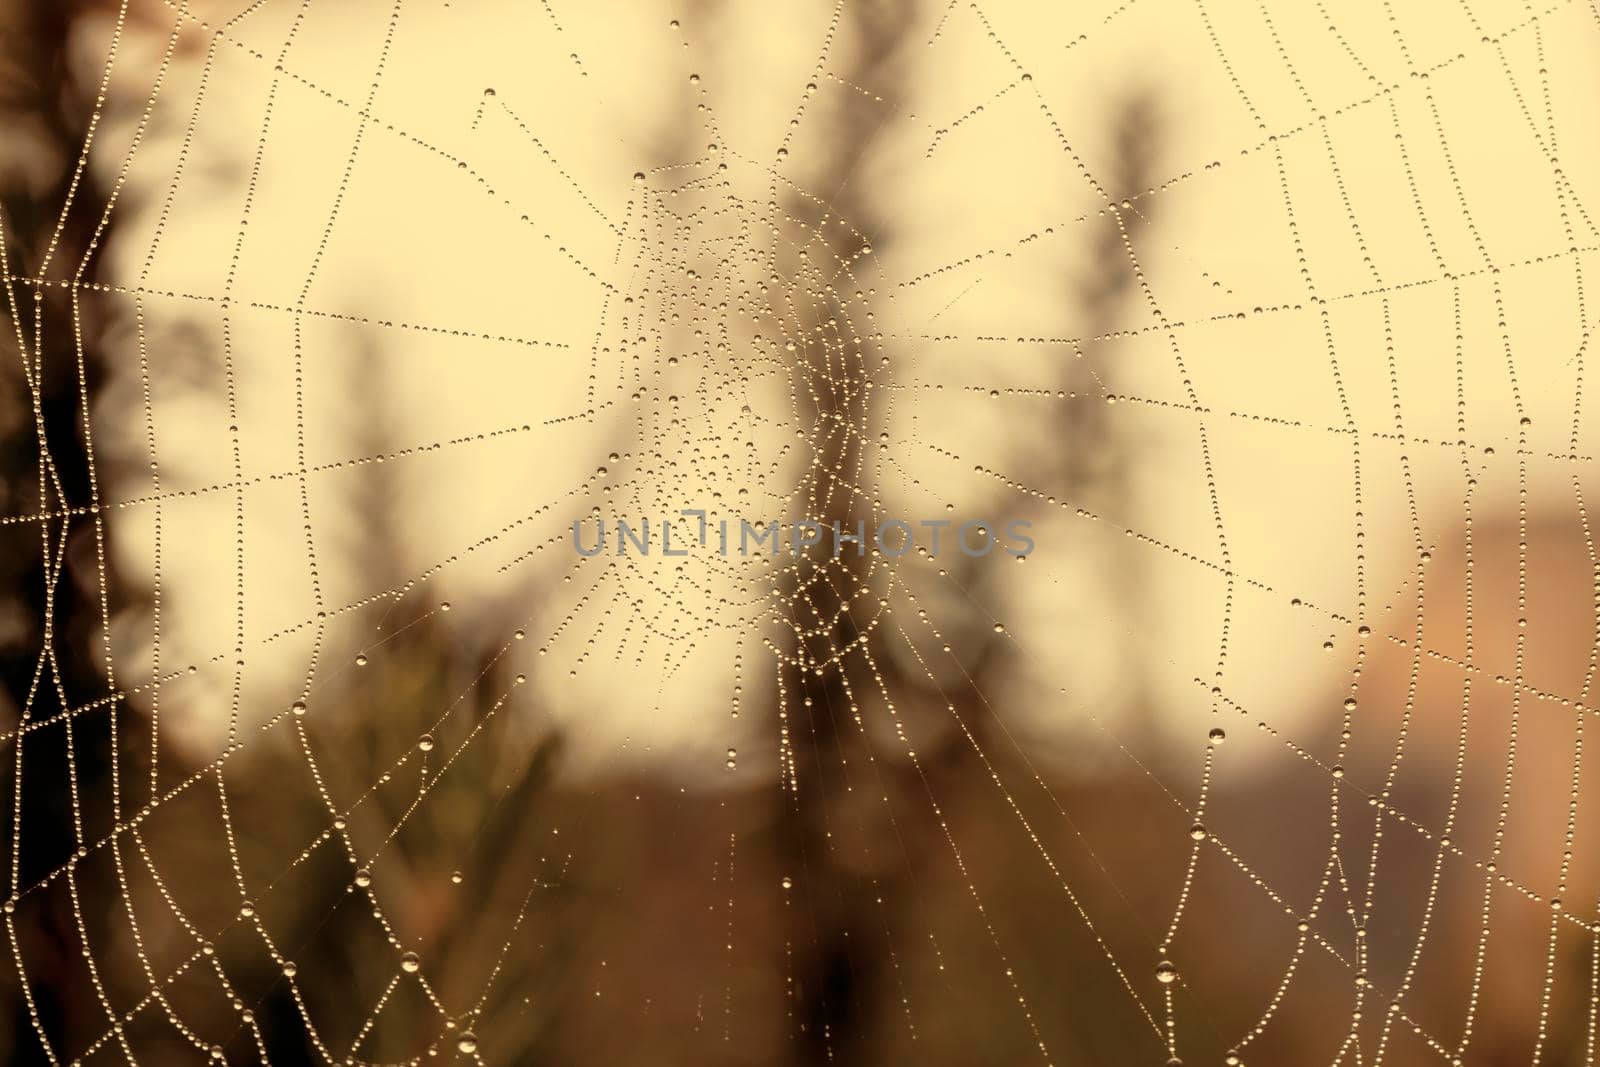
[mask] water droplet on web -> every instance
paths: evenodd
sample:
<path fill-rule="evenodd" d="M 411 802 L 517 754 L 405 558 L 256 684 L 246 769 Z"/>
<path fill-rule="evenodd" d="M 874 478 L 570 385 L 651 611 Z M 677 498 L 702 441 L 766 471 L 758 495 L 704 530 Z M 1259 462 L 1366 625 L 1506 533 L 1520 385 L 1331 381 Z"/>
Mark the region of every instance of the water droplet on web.
<path fill-rule="evenodd" d="M 1177 968 L 1169 961 L 1163 960 L 1158 963 L 1155 974 L 1158 981 L 1164 984 L 1169 984 L 1175 981 L 1177 977 Z"/>
<path fill-rule="evenodd" d="M 354 877 L 354 884 L 358 887 L 364 888 L 371 885 L 372 880 L 369 870 L 362 868 L 356 871 Z"/>
<path fill-rule="evenodd" d="M 1189 834 L 1194 841 L 1202 841 L 1206 839 L 1208 835 L 1206 827 L 1202 824 L 1197 822 L 1190 827 Z"/>
<path fill-rule="evenodd" d="M 435 746 L 434 740 L 431 735 L 423 734 L 418 741 L 418 747 L 421 752 L 430 752 Z"/>
<path fill-rule="evenodd" d="M 471 1054 L 476 1052 L 478 1047 L 478 1041 L 474 1033 L 470 1031 L 466 1031 L 459 1035 L 457 1042 L 457 1047 L 460 1052 L 467 1054 Z"/>
<path fill-rule="evenodd" d="M 1227 737 L 1226 731 L 1220 727 L 1215 727 L 1210 730 L 1208 734 L 1209 741 L 1214 745 L 1219 745 L 1225 741 Z"/>
<path fill-rule="evenodd" d="M 420 968 L 420 959 L 417 953 L 408 951 L 403 954 L 401 958 L 401 969 L 407 973 L 416 973 Z"/>

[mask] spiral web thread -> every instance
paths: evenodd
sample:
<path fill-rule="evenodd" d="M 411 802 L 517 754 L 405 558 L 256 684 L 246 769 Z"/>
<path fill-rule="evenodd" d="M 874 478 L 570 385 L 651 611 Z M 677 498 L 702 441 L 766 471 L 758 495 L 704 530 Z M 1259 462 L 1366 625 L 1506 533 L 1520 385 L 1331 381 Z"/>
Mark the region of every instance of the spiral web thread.
<path fill-rule="evenodd" d="M 395 40 L 417 0 L 362 10 L 368 41 L 376 44 L 364 95 L 350 97 L 320 83 L 316 72 L 296 68 L 312 3 L 251 5 L 228 19 L 202 18 L 185 0 L 167 3 L 172 38 L 150 72 L 151 88 L 102 221 L 118 211 L 144 137 L 177 60 L 177 32 L 198 33 L 206 45 L 189 131 L 157 198 L 165 203 L 135 278 L 92 280 L 86 261 L 60 272 L 5 263 L 15 348 L 32 382 L 43 350 L 44 316 L 30 312 L 33 294 L 95 290 L 142 322 L 151 303 L 194 306 L 219 324 L 230 423 L 235 423 L 237 309 L 286 317 L 293 325 L 295 466 L 267 477 L 246 478 L 236 424 L 227 443 L 231 481 L 182 491 L 229 500 L 234 530 L 234 646 L 193 667 L 162 660 L 159 609 L 152 619 L 155 671 L 136 680 L 115 663 L 105 642 L 106 692 L 70 694 L 62 687 L 48 643 L 39 658 L 39 679 L 4 738 L 16 754 L 10 773 L 13 858 L 7 907 L 13 965 L 25 989 L 30 965 L 17 938 L 17 915 L 28 896 L 67 890 L 75 908 L 106 907 L 76 890 L 77 867 L 97 854 L 112 853 L 144 995 L 116 1004 L 103 974 L 129 963 L 100 955 L 80 917 L 85 962 L 105 1008 L 105 1028 L 55 1041 L 34 1018 L 52 1063 L 117 1054 L 138 1061 L 124 1025 L 162 1015 L 199 1054 L 245 1063 L 268 1049 L 263 1031 L 213 946 L 240 935 L 279 970 L 292 992 L 311 961 L 294 961 L 260 912 L 278 879 L 245 869 L 228 800 L 229 764 L 271 736 L 286 736 L 311 775 L 325 829 L 283 857 L 286 870 L 319 851 L 336 852 L 392 952 L 393 981 L 344 1048 L 323 1036 L 349 1022 L 314 1018 L 299 998 L 300 1023 L 324 1063 L 358 1060 L 393 991 L 413 982 L 430 1008 L 437 1032 L 429 1053 L 482 1060 L 498 1020 L 485 1012 L 502 960 L 521 950 L 523 912 L 489 917 L 507 927 L 475 1001 L 447 1003 L 431 984 L 426 950 L 407 944 L 385 917 L 381 851 L 463 757 L 512 712 L 534 667 L 521 654 L 572 648 L 571 672 L 603 669 L 606 659 L 646 662 L 668 680 L 706 641 L 735 640 L 735 683 L 728 701 L 735 716 L 755 705 L 745 692 L 772 679 L 779 786 L 794 795 L 817 786 L 800 773 L 807 733 L 817 730 L 811 686 L 832 678 L 848 702 L 842 729 L 867 730 L 869 718 L 888 724 L 916 774 L 922 775 L 884 650 L 896 646 L 935 692 L 949 671 L 930 660 L 955 654 L 912 571 L 961 578 L 921 550 L 898 559 L 697 557 L 677 578 L 629 557 L 572 558 L 558 574 L 584 592 L 572 613 L 552 626 L 537 609 L 496 641 L 486 667 L 507 664 L 507 681 L 478 722 L 449 733 L 459 695 L 435 709 L 436 726 L 407 746 L 376 781 L 330 783 L 311 723 L 335 628 L 386 609 L 355 665 L 377 656 L 397 628 L 460 617 L 472 606 L 431 599 L 429 583 L 476 555 L 506 554 L 498 570 L 507 574 L 542 558 L 558 558 L 571 514 L 674 515 L 702 486 L 738 486 L 711 519 L 757 514 L 885 518 L 884 485 L 933 513 L 944 501 L 924 486 L 945 464 L 974 464 L 1007 506 L 1112 527 L 1147 553 L 1206 569 L 1222 580 L 1212 677 L 1196 680 L 1209 708 L 1194 732 L 1198 789 L 1145 761 L 1119 737 L 1120 724 L 1079 709 L 1140 779 L 1169 802 L 1185 855 L 1169 914 L 1145 930 L 1141 956 L 1107 925 L 1012 792 L 1049 784 L 1025 756 L 1029 781 L 992 774 L 1012 824 L 1100 951 L 1076 965 L 1130 1001 L 1148 1032 L 1125 1037 L 1150 1062 L 1184 1056 L 1192 992 L 1179 950 L 1196 873 L 1211 864 L 1242 874 L 1253 921 L 1294 928 L 1276 980 L 1244 1025 L 1211 1035 L 1239 1063 L 1297 992 L 1297 972 L 1308 957 L 1332 963 L 1349 981 L 1333 1062 L 1407 1061 L 1400 1040 L 1447 1062 L 1469 1062 L 1493 919 L 1502 908 L 1548 910 L 1548 944 L 1536 1008 L 1534 1062 L 1595 1062 L 1597 985 L 1558 967 L 1558 946 L 1600 962 L 1600 917 L 1568 894 L 1583 823 L 1584 733 L 1594 711 L 1590 667 L 1574 690 L 1543 691 L 1522 677 L 1526 636 L 1517 636 L 1514 675 L 1486 677 L 1473 663 L 1473 613 L 1510 612 L 1469 597 L 1462 659 L 1430 646 L 1422 592 L 1439 533 L 1424 528 L 1410 451 L 1446 449 L 1458 458 L 1464 491 L 1458 520 L 1471 529 L 1477 476 L 1487 463 L 1516 474 L 1519 579 L 1539 545 L 1529 543 L 1530 478 L 1555 472 L 1588 545 L 1581 385 L 1588 337 L 1584 265 L 1600 236 L 1575 181 L 1560 164 L 1565 140 L 1589 132 L 1560 123 L 1544 51 L 1550 33 L 1594 35 L 1600 10 L 1581 3 L 1468 5 L 1455 13 L 1473 27 L 1474 44 L 1440 55 L 1403 29 L 1388 0 L 1384 11 L 1405 77 L 1393 80 L 1317 1 L 1315 23 L 1370 89 L 1356 99 L 1322 99 L 1303 78 L 1269 3 L 1251 9 L 1268 58 L 1293 87 L 1306 119 L 1288 128 L 1273 125 L 1238 70 L 1242 47 L 1228 43 L 1212 3 L 1167 5 L 1197 19 L 1255 134 L 1233 157 L 1208 160 L 1120 197 L 1072 147 L 1042 75 L 1029 68 L 1047 49 L 1088 50 L 1129 22 L 1134 0 L 1087 21 L 1081 37 L 1017 41 L 1018 12 L 996 3 L 949 2 L 904 31 L 937 54 L 958 42 L 986 49 L 1005 77 L 964 87 L 971 109 L 952 117 L 914 118 L 906 101 L 887 99 L 841 74 L 838 38 L 852 15 L 847 0 L 835 4 L 777 147 L 736 143 L 718 124 L 718 88 L 690 80 L 694 148 L 613 188 L 586 187 L 544 141 L 534 103 L 487 89 L 462 122 L 475 136 L 521 136 L 568 182 L 572 203 L 520 204 L 470 159 L 409 130 L 404 116 L 385 112 L 389 79 L 426 76 L 426 57 L 400 53 Z M 360 191 L 360 159 L 370 143 L 391 140 L 423 166 L 458 170 L 461 198 L 487 198 L 548 257 L 597 289 L 599 320 L 587 342 L 502 335 L 433 321 L 423 308 L 408 322 L 329 311 L 315 299 L 327 247 Z M 943 447 L 939 432 L 919 421 L 918 439 L 898 440 L 888 429 L 934 385 L 920 363 L 923 352 L 963 345 L 980 353 L 1038 345 L 1071 352 L 1090 369 L 1084 391 L 1043 388 L 1045 399 L 1110 406 L 1096 417 L 1183 420 L 1203 473 L 1213 537 L 1176 545 L 1011 473 L 1019 468 L 998 446 L 994 456 L 967 457 Z M 928 127 L 925 163 L 961 151 L 961 138 L 990 114 L 1014 105 L 1069 158 L 1098 205 L 1072 220 L 949 261 L 891 270 L 873 249 L 871 210 L 854 196 L 852 166 L 812 188 L 785 172 L 814 100 L 829 98 L 871 130 Z M 307 486 L 321 476 L 574 424 L 614 428 L 616 443 L 561 494 L 392 586 L 345 604 L 325 593 L 326 556 Z M 587 394 L 540 425 L 473 427 L 457 439 L 334 460 L 314 458 L 307 447 L 305 364 L 319 355 L 303 325 L 341 320 L 379 343 L 393 332 L 417 332 L 525 349 L 532 360 L 587 361 Z M 1338 435 L 1348 447 L 1355 515 L 1352 614 L 1274 588 L 1234 553 L 1226 505 L 1251 491 L 1247 472 L 1222 469 L 1211 454 L 1217 423 L 1249 422 L 1262 434 Z M 1281 198 L 1285 240 L 1277 251 L 1301 290 L 1284 303 L 1247 308 L 1213 286 L 1208 309 L 1180 318 L 1164 306 L 1137 233 L 1139 221 L 1173 191 L 1242 165 L 1268 168 Z M 1113 229 L 1134 281 L 1125 321 L 1066 338 L 942 332 L 938 319 L 996 264 L 1099 222 Z M 351 120 L 318 243 L 286 304 L 258 297 L 235 284 L 252 227 L 256 182 L 267 153 L 282 150 L 273 110 L 283 94 L 314 93 Z M 157 268 L 166 222 L 189 172 L 202 162 L 189 152 L 222 56 L 270 84 L 234 221 L 231 262 L 215 292 L 164 287 Z M 1229 690 L 1236 599 L 1267 594 L 1353 642 L 1338 744 L 1321 756 L 1269 711 L 1247 706 Z M 1522 128 L 1505 132 L 1545 169 L 1563 240 L 1532 259 L 1502 260 L 1478 226 L 1446 121 L 1450 74 L 1466 69 L 1513 97 Z M 1225 770 L 1226 726 L 1240 715 L 1287 755 L 1299 774 L 1326 784 L 1329 839 L 1310 893 L 1280 889 L 1224 827 L 1206 820 Z M 255 734 L 242 679 L 255 650 L 243 645 L 251 490 L 267 481 L 297 486 L 313 600 L 302 621 L 268 642 L 310 635 L 302 686 Z M 112 775 L 114 830 L 97 835 L 81 814 L 77 778 L 32 787 L 71 791 L 76 857 L 35 879 L 21 881 L 22 809 L 31 796 L 21 752 L 49 736 L 71 748 L 74 723 L 108 717 L 113 736 L 136 704 L 155 721 L 148 784 Z M 1309 316 L 1320 334 L 1341 425 L 1319 426 L 1289 414 L 1219 411 L 1185 344 L 1197 330 L 1267 315 Z M 1411 662 L 1412 695 L 1424 660 L 1450 663 L 1465 685 L 1457 713 L 1462 744 L 1443 817 L 1413 813 L 1394 796 L 1413 714 L 1409 695 L 1382 726 L 1368 725 L 1359 692 L 1371 645 L 1398 647 Z M 42 463 L 41 512 L 6 516 L 6 524 L 36 524 L 46 546 L 44 582 L 63 581 L 65 530 L 89 524 L 100 547 L 98 605 L 109 619 L 104 530 L 109 522 L 149 523 L 160 590 L 163 490 L 159 424 L 147 399 L 157 364 L 139 334 L 137 360 L 146 399 L 149 489 L 115 499 L 96 478 L 90 500 L 67 499 Z M 140 827 L 184 797 L 214 793 L 238 914 L 226 929 L 196 926 L 160 870 Z M 1393 139 L 1432 267 L 1424 276 L 1399 273 L 1370 252 L 1361 213 L 1344 187 L 1350 157 L 1369 147 L 1339 130 L 1347 115 L 1373 116 Z M 1518 721 L 1542 715 L 1571 723 L 1568 762 L 1537 771 L 1571 782 L 1559 809 L 1540 814 L 1565 828 L 1559 871 L 1506 869 L 1504 831 L 1518 797 Z M 1433 326 L 1454 352 L 1455 439 L 1430 439 L 1407 430 L 1405 347 L 1392 326 L 1394 305 L 1419 288 L 1447 292 L 1453 318 Z M 161 777 L 160 698 L 198 670 L 231 676 L 229 726 L 220 756 L 176 780 Z M 968 857 L 931 788 L 920 798 L 942 828 L 943 856 L 969 887 L 968 904 L 992 955 L 976 965 L 981 979 L 1010 986 L 1017 1010 L 1012 1021 L 1051 1063 L 1049 1008 L 1011 965 L 1016 946 L 994 915 L 1003 904 L 967 878 Z M 1410 516 L 1414 618 L 1385 612 L 1366 564 L 1363 486 L 1398 474 Z M 1504 280 L 1536 265 L 1571 271 L 1574 352 L 1531 353 L 1518 344 Z M 1384 892 L 1379 861 L 1394 852 L 1425 858 L 1426 906 L 1409 934 L 1410 954 L 1381 974 L 1367 960 L 1366 923 Z M 1503 352 L 1510 430 L 1483 440 L 1470 425 L 1466 368 L 1474 300 L 1487 300 Z M 1476 943 L 1458 1027 L 1453 1033 L 1422 1025 L 1407 1008 L 1432 941 L 1455 936 Z M 1352 308 L 1381 338 L 1393 423 L 1380 429 L 1357 421 L 1336 312 Z M 1108 390 L 1094 362 L 1108 341 L 1150 337 L 1168 351 L 1181 392 L 1165 399 Z M 1510 689 L 1509 741 L 1496 774 L 1463 771 L 1475 686 Z M 1536 448 L 1522 392 L 1565 365 L 1574 385 L 1565 448 Z M 1365 276 L 1355 291 L 1325 284 L 1303 231 L 1309 215 L 1347 226 Z M 184 974 L 201 974 L 234 1005 L 239 1029 L 230 1035 L 192 1029 L 166 992 Z M 145 947 L 129 872 L 160 885 L 169 919 L 193 944 L 174 968 Z M 527 48 L 547 61 L 569 64 L 574 92 L 596 92 L 579 38 L 553 6 Z M 407 813 L 375 843 L 349 826 L 372 795 L 402 784 L 415 789 Z M 1451 878 L 1482 889 L 1481 922 L 1463 930 L 1435 926 L 1435 897 Z M 1032 411 L 1039 391 L 985 382 L 985 355 L 966 366 L 971 403 Z M 730 944 L 741 896 L 773 889 L 739 885 L 736 839 L 706 888 L 708 902 L 725 897 Z M 1485 790 L 1500 813 L 1493 835 L 1459 839 L 1453 830 L 1459 803 Z M 1413 174 L 1412 153 L 1437 152 L 1449 172 L 1449 199 L 1428 198 Z M 1044 638 L 990 620 L 999 640 L 1047 677 Z M 1360 779 L 1345 771 L 1364 732 L 1389 729 L 1389 754 Z M 894 300 L 925 286 L 949 292 L 939 314 L 917 322 L 896 315 Z M 1333 197 L 1302 193 L 1291 154 L 1310 145 Z M 1552 1033 L 1557 993 L 1578 981 L 1581 1030 Z M 957 720 L 967 745 L 985 768 L 1011 734 L 976 732 Z M 249 34 L 269 8 L 293 8 L 272 42 Z M 905 1001 L 905 1025 L 913 1037 L 938 1004 Z M 873 760 L 844 772 L 848 787 L 872 792 Z M 1464 227 L 1472 254 L 1463 258 L 1434 229 Z M 1362 853 L 1341 847 L 1341 830 L 1371 823 Z M 730 191 L 730 173 L 765 183 L 765 196 Z M 125 3 L 107 57 L 108 74 L 121 61 Z M 1206 248 L 1177 251 L 1195 273 L 1208 277 Z M 581 844 L 546 875 L 583 867 Z M 701 59 L 694 24 L 670 23 Z M 1007 708 L 979 693 L 985 715 L 1007 721 Z M 767 406 L 759 386 L 788 394 L 788 407 Z M 585 626 L 620 617 L 584 648 Z M 1469 589 L 1474 564 L 1470 534 L 1465 552 Z"/>

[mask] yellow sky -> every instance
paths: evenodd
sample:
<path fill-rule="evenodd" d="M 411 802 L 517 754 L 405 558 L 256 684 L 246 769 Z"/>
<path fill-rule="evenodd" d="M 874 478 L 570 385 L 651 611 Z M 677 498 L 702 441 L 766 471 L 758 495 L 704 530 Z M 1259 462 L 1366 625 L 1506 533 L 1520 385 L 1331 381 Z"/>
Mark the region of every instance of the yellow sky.
<path fill-rule="evenodd" d="M 1347 664 L 1354 636 L 1358 462 L 1368 616 L 1376 630 L 1410 622 L 1402 588 L 1414 554 L 1401 454 L 1408 454 L 1424 538 L 1449 538 L 1462 514 L 1462 437 L 1482 509 L 1514 505 L 1522 431 L 1534 505 L 1574 513 L 1569 453 L 1594 450 L 1587 419 L 1571 440 L 1580 335 L 1571 247 L 1594 247 L 1590 204 L 1600 143 L 1589 131 L 1593 34 L 1569 32 L 1594 16 L 1579 5 L 1371 3 L 1320 5 L 992 4 L 928 4 L 904 31 L 907 78 L 896 100 L 849 82 L 853 42 L 842 28 L 824 52 L 833 5 L 428 3 L 365 3 L 268 4 L 211 35 L 242 5 L 194 4 L 123 190 L 109 276 L 143 295 L 159 475 L 163 666 L 204 665 L 170 703 L 194 744 L 214 744 L 228 687 L 235 612 L 234 505 L 233 476 L 229 425 L 237 425 L 244 472 L 246 707 L 256 721 L 278 712 L 307 675 L 310 617 L 371 596 L 372 452 L 446 444 L 385 463 L 415 604 L 452 601 L 456 626 L 529 619 L 530 707 L 575 723 L 580 748 L 598 764 L 655 747 L 710 760 L 770 722 L 729 719 L 734 624 L 686 642 L 623 632 L 632 614 L 676 616 L 663 560 L 625 580 L 575 578 L 566 528 L 590 501 L 576 494 L 611 451 L 630 452 L 633 385 L 619 303 L 662 252 L 636 240 L 644 197 L 685 213 L 743 198 L 736 218 L 770 224 L 770 181 L 832 202 L 841 190 L 815 188 L 842 119 L 864 122 L 877 139 L 848 182 L 887 228 L 864 271 L 875 319 L 893 356 L 885 503 L 912 519 L 975 506 L 1006 480 L 1032 489 L 1072 412 L 1105 397 L 1054 398 L 1076 338 L 1097 328 L 1070 294 L 1090 271 L 1109 195 L 1148 221 L 1135 246 L 1143 281 L 1111 319 L 1131 335 L 1082 344 L 1082 359 L 1119 399 L 1102 423 L 1137 445 L 1125 486 L 1102 487 L 1039 520 L 1037 554 L 1005 581 L 1007 631 L 1027 655 L 998 700 L 1007 721 L 1046 740 L 1071 739 L 1091 709 L 1114 734 L 1138 670 L 1156 692 L 1164 728 L 1187 738 L 1218 660 L 1226 556 L 1236 577 L 1223 679 L 1230 692 L 1294 723 L 1303 700 Z M 111 75 L 116 108 L 95 155 L 106 176 L 122 167 L 179 5 L 132 27 Z M 103 409 L 104 447 L 143 455 L 147 428 L 131 320 Z M 1119 104 L 1141 93 L 1153 100 L 1155 191 L 1112 188 Z M 693 391 L 705 372 L 690 361 L 646 385 L 686 397 L 672 440 L 691 441 L 730 400 Z M 156 509 L 146 503 L 113 517 L 129 571 L 152 572 Z M 375 615 L 355 610 L 331 627 L 331 664 L 370 641 Z M 775 380 L 754 381 L 751 406 L 783 436 L 790 400 Z M 149 672 L 148 627 L 127 628 L 126 676 Z M 735 585 L 696 561 L 684 579 L 712 602 Z M 1132 566 L 1145 576 L 1150 605 L 1131 605 L 1117 576 Z M 317 564 L 314 590 L 297 469 L 303 458 Z M 754 637 L 745 643 L 747 693 L 770 668 Z M 148 496 L 150 476 L 133 464 L 112 496 Z M 219 300 L 233 297 L 226 365 Z M 237 274 L 228 271 L 250 198 Z M 650 483 L 669 501 L 676 474 Z"/>

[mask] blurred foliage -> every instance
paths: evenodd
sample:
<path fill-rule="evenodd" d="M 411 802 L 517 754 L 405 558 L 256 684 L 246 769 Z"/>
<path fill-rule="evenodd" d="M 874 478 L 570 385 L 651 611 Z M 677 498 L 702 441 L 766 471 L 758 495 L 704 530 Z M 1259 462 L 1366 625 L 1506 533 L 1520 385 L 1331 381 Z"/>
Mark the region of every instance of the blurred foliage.
<path fill-rule="evenodd" d="M 27 889 L 7 918 L 14 963 L 0 971 L 0 1059 L 20 1065 L 50 1062 L 36 1028 L 59 1058 L 185 1062 L 353 1063 L 460 1058 L 466 1032 L 486 1062 L 634 1064 L 1006 1064 L 1037 1060 L 1043 1044 L 1057 1062 L 1159 1062 L 1164 1050 L 1106 959 L 1123 960 L 1148 1004 L 1159 935 L 1140 917 L 1169 914 L 1186 871 L 1179 803 L 1128 761 L 1082 778 L 1034 763 L 988 702 L 1017 673 L 1014 647 L 958 602 L 940 620 L 967 673 L 945 690 L 901 656 L 846 657 L 837 671 L 785 667 L 782 701 L 794 754 L 793 779 L 694 791 L 663 770 L 595 780 L 563 773 L 563 737 L 536 701 L 507 704 L 519 683 L 503 654 L 527 605 L 554 600 L 534 581 L 461 623 L 421 608 L 400 530 L 404 488 L 381 463 L 363 472 L 355 509 L 366 518 L 360 537 L 331 548 L 376 591 L 377 639 L 367 648 L 329 647 L 305 710 L 217 763 L 164 746 L 163 782 L 183 785 L 140 820 L 152 738 L 141 701 L 106 698 L 98 560 L 107 533 L 93 514 L 83 420 L 100 387 L 108 310 L 90 290 L 30 284 L 37 272 L 59 281 L 86 259 L 107 192 L 84 173 L 57 237 L 93 95 L 68 62 L 74 20 L 98 4 L 17 0 L 0 6 L 0 214 L 9 273 L 6 331 L 44 344 L 0 361 L 0 514 L 44 518 L 0 526 L 0 693 L 11 752 L 1 773 L 8 821 L 21 811 L 17 885 Z M 1060 281 L 1062 313 L 1092 337 L 1113 332 L 1143 295 L 1127 251 L 1159 224 L 1148 199 L 1162 136 L 1160 95 L 1136 86 L 1105 117 L 1114 151 L 1107 183 L 1130 203 L 1088 229 L 1089 267 Z M 1186 1059 L 1217 1063 L 1278 980 L 1253 963 L 1297 957 L 1292 931 L 1264 921 L 1246 928 L 1191 919 L 1185 957 L 1230 979 L 1237 1004 L 1176 997 Z M 837 257 L 894 244 L 890 193 L 864 179 L 882 128 L 859 108 L 842 113 L 814 184 L 838 193 L 827 205 L 791 196 L 795 231 L 774 236 L 774 255 L 810 240 L 825 211 L 852 224 L 826 230 Z M 1096 404 L 1049 421 L 1041 476 L 1055 494 L 1128 500 L 1139 451 Z M 917 22 L 918 0 L 868 0 L 843 6 L 841 81 L 889 101 L 911 97 L 917 76 L 904 27 Z M 1287 772 L 1215 801 L 1242 814 L 1233 848 L 1274 861 L 1273 885 L 1314 867 L 1324 843 L 1302 834 L 1285 846 L 1269 816 L 1326 822 L 1326 794 Z M 1322 1062 L 1338 1051 L 1318 1004 L 1346 993 L 1350 975 L 1316 957 L 1297 980 L 1312 994 L 1281 1010 L 1252 1063 Z M 849 554 L 782 587 L 823 625 L 808 637 L 812 663 L 859 638 L 851 593 L 880 579 Z M 854 484 L 862 442 L 842 433 L 811 474 L 818 520 L 868 518 Z M 948 584 L 997 617 L 1011 586 L 965 556 L 952 556 Z M 368 457 L 394 448 L 381 390 L 367 390 L 349 453 Z M 1193 916 L 1222 915 L 1241 884 L 1206 871 L 1187 904 Z M 1574 1063 L 1583 1005 L 1558 1003 L 1550 1063 Z M 874 423 L 870 391 L 828 390 L 820 416 Z M 113 567 L 106 572 L 112 612 L 142 616 L 150 595 Z M 1138 559 L 1113 566 L 1124 602 L 1152 611 Z M 1484 1023 L 1492 1063 L 1524 1037 L 1527 1019 Z M 1133 704 L 1154 715 L 1132 644 L 1121 653 Z M 374 381 L 381 352 L 350 346 L 351 379 Z M 777 688 L 750 697 L 746 713 L 777 730 Z M 689 126 L 661 131 L 657 152 L 669 164 L 686 153 Z M 1091 392 L 1081 355 L 1062 364 L 1058 389 Z M 834 330 L 835 353 L 876 352 L 876 338 Z M 827 319 L 852 319 L 836 293 Z M 695 14 L 714 21 L 721 6 L 705 0 Z M 867 365 L 840 361 L 857 384 Z"/>

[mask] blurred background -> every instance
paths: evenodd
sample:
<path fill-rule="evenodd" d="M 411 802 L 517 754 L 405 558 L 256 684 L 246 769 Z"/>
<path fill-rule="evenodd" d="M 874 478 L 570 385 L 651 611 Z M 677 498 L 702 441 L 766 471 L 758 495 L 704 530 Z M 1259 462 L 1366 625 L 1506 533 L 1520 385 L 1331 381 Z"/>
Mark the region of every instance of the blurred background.
<path fill-rule="evenodd" d="M 8 832 L 0 1055 L 8 1063 L 1594 1063 L 1600 1014 L 1600 846 L 1593 811 L 1600 572 L 1589 517 L 1597 442 L 1587 406 L 1600 14 L 1579 3 L 1324 3 L 845 0 L 835 3 L 394 0 L 3 0 L 0 4 L 0 344 L 0 787 Z M 1032 555 L 765 556 L 577 554 L 572 523 L 671 518 L 687 507 L 726 520 L 1031 522 Z"/>

